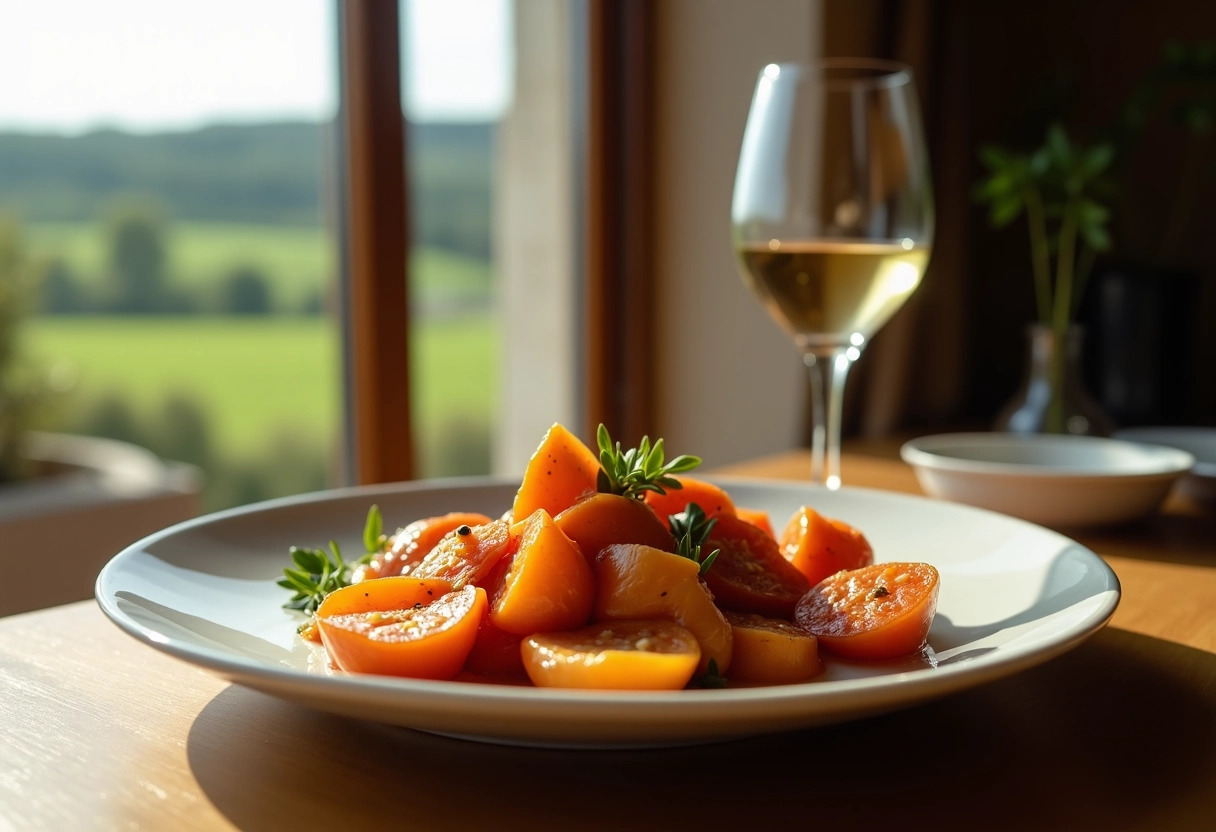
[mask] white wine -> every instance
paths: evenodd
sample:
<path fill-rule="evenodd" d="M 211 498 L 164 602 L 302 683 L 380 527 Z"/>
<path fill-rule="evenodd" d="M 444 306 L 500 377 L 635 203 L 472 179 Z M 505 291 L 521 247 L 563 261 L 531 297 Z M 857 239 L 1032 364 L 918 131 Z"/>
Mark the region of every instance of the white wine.
<path fill-rule="evenodd" d="M 825 239 L 801 241 L 776 241 L 743 244 L 738 251 L 745 277 L 751 289 L 763 300 L 771 315 L 792 334 L 801 347 L 858 345 L 855 334 L 867 339 L 896 312 L 919 283 L 929 257 L 929 248 L 906 241 L 869 242 Z"/>

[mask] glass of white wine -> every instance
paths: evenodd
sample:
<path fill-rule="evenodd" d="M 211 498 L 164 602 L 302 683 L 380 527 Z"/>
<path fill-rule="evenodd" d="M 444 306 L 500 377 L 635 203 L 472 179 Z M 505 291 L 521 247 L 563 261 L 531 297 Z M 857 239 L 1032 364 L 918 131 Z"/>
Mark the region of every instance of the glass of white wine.
<path fill-rule="evenodd" d="M 761 71 L 752 101 L 739 158 L 732 203 L 733 240 L 744 280 L 797 345 L 810 372 L 813 419 L 813 480 L 833 490 L 840 487 L 839 457 L 843 391 L 850 365 L 859 358 L 868 340 L 901 306 L 918 285 L 929 258 L 933 235 L 933 210 L 929 168 L 911 69 L 901 64 L 879 60 L 845 59 L 803 64 L 770 64 Z"/>

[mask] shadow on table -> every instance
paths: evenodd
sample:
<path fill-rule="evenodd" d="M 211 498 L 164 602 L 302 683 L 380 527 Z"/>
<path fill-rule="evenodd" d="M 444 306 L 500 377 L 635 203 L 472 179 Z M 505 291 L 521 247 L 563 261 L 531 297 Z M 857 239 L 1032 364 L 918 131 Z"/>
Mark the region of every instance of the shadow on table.
<path fill-rule="evenodd" d="M 821 729 L 705 746 L 643 751 L 555 751 L 476 744 L 332 716 L 233 685 L 214 698 L 197 717 L 188 737 L 188 762 L 205 796 L 240 830 L 331 828 L 452 829 L 692 829 L 863 828 L 898 823 L 902 828 L 1028 828 L 1207 829 L 1216 812 L 1216 655 L 1110 627 L 1070 654 L 1017 676 L 897 714 Z"/>

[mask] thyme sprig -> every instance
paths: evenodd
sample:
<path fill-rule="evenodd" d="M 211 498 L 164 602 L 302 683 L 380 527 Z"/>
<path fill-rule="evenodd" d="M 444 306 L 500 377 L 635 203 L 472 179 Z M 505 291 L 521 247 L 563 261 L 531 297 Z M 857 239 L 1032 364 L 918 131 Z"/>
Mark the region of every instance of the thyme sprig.
<path fill-rule="evenodd" d="M 708 518 L 700 506 L 690 502 L 682 513 L 668 516 L 669 527 L 677 544 L 676 554 L 694 561 L 700 566 L 700 573 L 704 575 L 712 565 L 721 550 L 715 549 L 706 555 L 702 555 L 702 548 L 716 522 L 716 518 Z"/>
<path fill-rule="evenodd" d="M 366 564 L 383 551 L 388 538 L 383 533 L 383 520 L 378 506 L 374 505 L 369 509 L 362 539 L 367 552 L 356 561 L 346 562 L 336 541 L 329 541 L 329 552 L 322 548 L 290 547 L 289 552 L 294 567 L 283 568 L 284 577 L 277 582 L 279 586 L 292 591 L 294 595 L 282 607 L 313 614 L 327 595 L 333 591 L 349 585 L 352 571 L 357 566 Z"/>
<path fill-rule="evenodd" d="M 666 495 L 668 489 L 678 489 L 683 486 L 671 475 L 694 469 L 701 464 L 701 458 L 683 454 L 665 463 L 664 444 L 660 438 L 651 446 L 648 435 L 643 437 L 636 448 L 623 451 L 619 442 L 614 443 L 606 427 L 601 422 L 597 432 L 597 442 L 601 467 L 597 477 L 597 492 L 621 495 L 642 501 L 647 490 Z"/>
<path fill-rule="evenodd" d="M 694 687 L 708 689 L 720 689 L 728 687 L 728 679 L 720 673 L 718 666 L 715 659 L 710 659 L 705 673 L 693 677 L 691 681 L 691 686 Z"/>

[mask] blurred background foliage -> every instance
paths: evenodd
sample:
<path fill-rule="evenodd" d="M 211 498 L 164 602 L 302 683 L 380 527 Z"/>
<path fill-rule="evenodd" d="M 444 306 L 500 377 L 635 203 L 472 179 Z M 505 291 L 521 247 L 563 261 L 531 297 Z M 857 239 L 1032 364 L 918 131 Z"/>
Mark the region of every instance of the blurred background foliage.
<path fill-rule="evenodd" d="M 11 342 L 12 365 L 33 368 L 67 392 L 37 418 L 22 404 L 22 425 L 123 439 L 204 469 L 206 507 L 213 509 L 325 487 L 334 481 L 340 424 L 340 343 L 335 319 L 336 222 L 324 209 L 334 204 L 332 131 L 328 124 L 287 123 L 211 126 L 188 132 L 134 135 L 106 129 L 74 137 L 0 132 L 0 261 L 22 257 L 23 305 L 9 304 L 13 322 L 0 321 L 0 347 Z M 492 123 L 410 125 L 411 183 L 416 206 L 410 294 L 421 476 L 477 474 L 489 471 L 494 344 L 490 219 L 494 128 Z M 17 412 L 16 370 L 4 374 L 0 348 L 0 419 Z M 457 418 L 434 391 L 461 378 Z"/>

